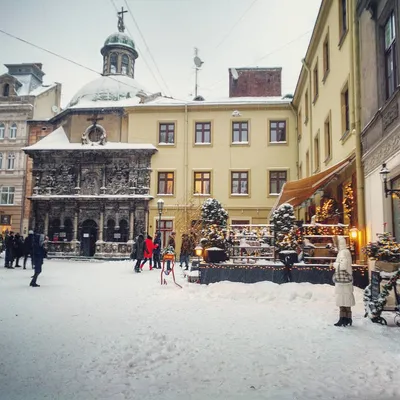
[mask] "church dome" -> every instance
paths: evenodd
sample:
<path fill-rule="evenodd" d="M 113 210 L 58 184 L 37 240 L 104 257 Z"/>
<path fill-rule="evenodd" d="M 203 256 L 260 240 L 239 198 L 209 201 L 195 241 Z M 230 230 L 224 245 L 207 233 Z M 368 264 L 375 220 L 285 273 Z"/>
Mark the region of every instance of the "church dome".
<path fill-rule="evenodd" d="M 134 79 L 125 75 L 109 75 L 107 76 L 102 76 L 95 80 L 83 86 L 73 97 L 67 107 L 80 106 L 89 107 L 91 106 L 96 107 L 96 103 L 101 102 L 110 102 L 109 107 L 116 107 L 121 106 L 121 103 L 118 104 L 121 100 L 134 99 L 140 100 L 137 95 L 141 95 L 145 96 L 151 94 L 146 90 Z"/>
<path fill-rule="evenodd" d="M 129 36 L 122 32 L 116 32 L 107 37 L 107 38 L 104 43 L 104 48 L 108 46 L 112 46 L 119 45 L 127 47 L 131 49 L 132 50 L 136 51 L 134 41 Z"/>

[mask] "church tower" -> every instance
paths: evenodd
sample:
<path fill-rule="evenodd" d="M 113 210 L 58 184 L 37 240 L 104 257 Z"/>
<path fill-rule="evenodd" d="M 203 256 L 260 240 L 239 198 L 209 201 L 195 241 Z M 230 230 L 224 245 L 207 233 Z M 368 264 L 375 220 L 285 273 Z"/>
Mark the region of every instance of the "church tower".
<path fill-rule="evenodd" d="M 112 34 L 107 38 L 101 51 L 103 58 L 103 75 L 107 76 L 110 75 L 125 75 L 134 78 L 135 61 L 138 57 L 138 54 L 135 48 L 135 43 L 129 36 L 125 34 L 124 15 L 127 11 L 122 8 L 120 12 L 118 12 L 118 32 Z"/>

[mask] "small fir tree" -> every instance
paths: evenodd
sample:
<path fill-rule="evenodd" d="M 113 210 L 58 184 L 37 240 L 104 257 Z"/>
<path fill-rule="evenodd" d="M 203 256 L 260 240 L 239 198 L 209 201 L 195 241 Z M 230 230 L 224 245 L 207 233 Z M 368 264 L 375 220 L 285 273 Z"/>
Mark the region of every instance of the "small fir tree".
<path fill-rule="evenodd" d="M 276 231 L 276 245 L 279 251 L 288 250 L 295 250 L 297 246 L 296 228 L 295 221 L 294 211 L 293 206 L 287 203 L 284 203 L 278 208 L 274 212 L 272 217 L 275 233 Z"/>
<path fill-rule="evenodd" d="M 207 227 L 207 226 L 212 225 L 217 225 L 218 227 L 225 228 L 227 225 L 228 216 L 228 212 L 224 209 L 219 201 L 210 197 L 209 199 L 205 200 L 202 206 L 201 214 L 202 218 L 203 225 Z"/>

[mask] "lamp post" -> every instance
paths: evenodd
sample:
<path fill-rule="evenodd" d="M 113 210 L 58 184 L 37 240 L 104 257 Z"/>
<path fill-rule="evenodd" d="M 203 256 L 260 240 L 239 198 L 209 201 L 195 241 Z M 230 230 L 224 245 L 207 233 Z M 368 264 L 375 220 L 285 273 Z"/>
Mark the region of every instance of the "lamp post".
<path fill-rule="evenodd" d="M 350 247 L 353 258 L 353 262 L 355 263 L 356 262 L 357 250 L 358 229 L 356 227 L 353 227 L 349 230 L 350 242 L 351 240 Z"/>
<path fill-rule="evenodd" d="M 161 216 L 163 211 L 164 205 L 164 201 L 163 199 L 159 199 L 157 202 L 157 207 L 159 216 L 158 227 L 158 231 L 162 230 L 161 229 Z"/>
<path fill-rule="evenodd" d="M 389 194 L 394 194 L 397 195 L 400 199 L 400 190 L 398 189 L 389 189 L 388 186 L 387 179 L 390 172 L 390 170 L 386 167 L 386 163 L 383 163 L 380 172 L 381 179 L 384 185 L 384 189 L 385 197 L 387 198 Z"/>

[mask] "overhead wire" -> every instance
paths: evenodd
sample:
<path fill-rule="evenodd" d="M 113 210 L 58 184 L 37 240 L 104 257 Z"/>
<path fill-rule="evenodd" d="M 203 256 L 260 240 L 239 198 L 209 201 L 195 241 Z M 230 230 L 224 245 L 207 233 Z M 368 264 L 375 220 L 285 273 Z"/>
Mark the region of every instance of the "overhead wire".
<path fill-rule="evenodd" d="M 145 38 L 133 14 L 127 1 L 128 0 L 124 0 L 125 3 L 128 11 L 139 33 L 154 64 L 158 73 L 159 73 L 161 79 L 170 95 L 171 96 L 172 96 L 172 92 L 169 87 L 164 78 L 157 64 L 157 63 L 152 54 Z"/>
<path fill-rule="evenodd" d="M 161 88 L 162 86 L 158 80 L 152 69 L 147 61 L 146 57 L 144 56 L 143 52 L 141 52 L 139 48 L 137 49 L 143 60 L 144 62 L 154 79 L 157 85 L 157 86 Z M 117 13 L 119 12 L 119 11 L 114 1 L 115 0 L 110 0 L 113 6 Z M 126 29 L 130 37 L 133 37 L 130 32 L 128 28 L 126 26 Z"/>

